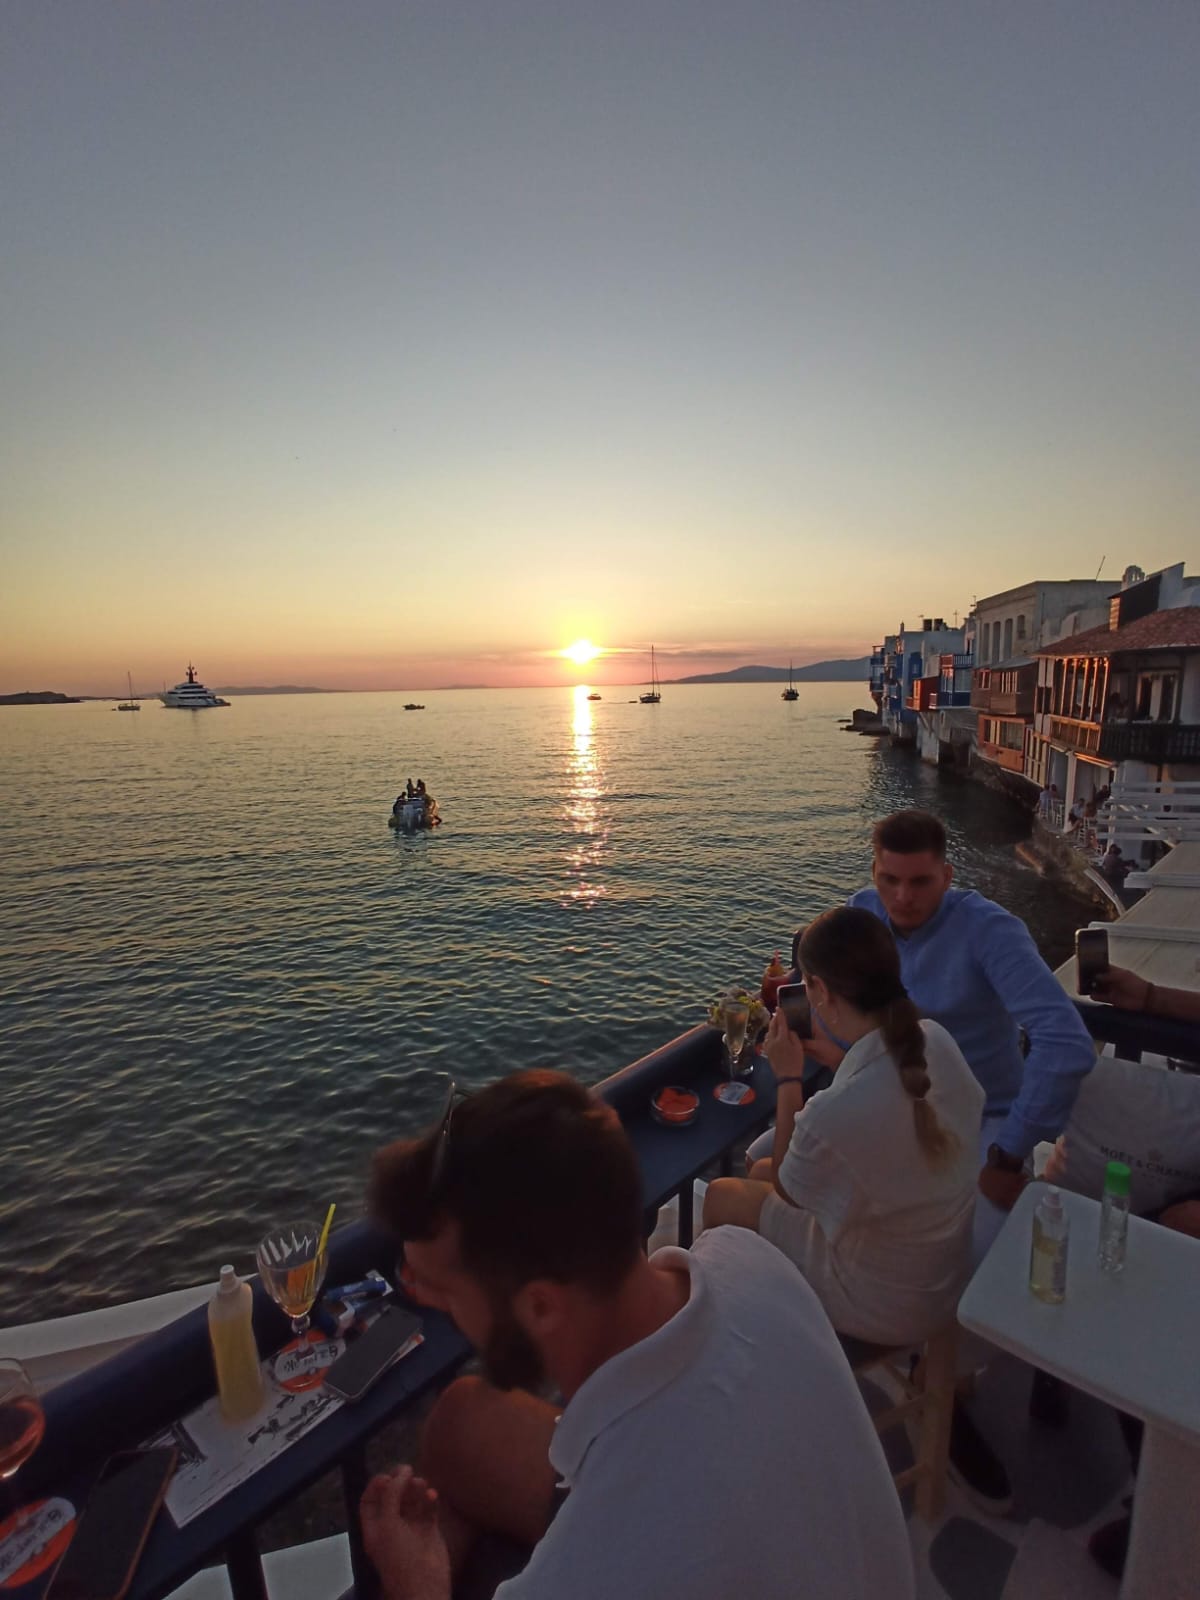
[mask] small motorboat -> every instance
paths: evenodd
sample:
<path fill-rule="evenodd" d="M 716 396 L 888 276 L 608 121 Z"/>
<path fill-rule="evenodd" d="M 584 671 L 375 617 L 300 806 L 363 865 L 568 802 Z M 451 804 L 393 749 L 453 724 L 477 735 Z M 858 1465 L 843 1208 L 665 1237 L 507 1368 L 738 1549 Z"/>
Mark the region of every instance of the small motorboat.
<path fill-rule="evenodd" d="M 403 708 L 405 711 L 417 711 L 425 709 L 424 704 L 412 703 L 406 703 Z"/>
<path fill-rule="evenodd" d="M 603 697 L 598 693 L 593 692 L 587 695 L 587 701 L 600 701 Z"/>
<path fill-rule="evenodd" d="M 436 800 L 427 795 L 417 795 L 400 803 L 388 817 L 388 828 L 410 834 L 430 830 L 442 824 Z"/>

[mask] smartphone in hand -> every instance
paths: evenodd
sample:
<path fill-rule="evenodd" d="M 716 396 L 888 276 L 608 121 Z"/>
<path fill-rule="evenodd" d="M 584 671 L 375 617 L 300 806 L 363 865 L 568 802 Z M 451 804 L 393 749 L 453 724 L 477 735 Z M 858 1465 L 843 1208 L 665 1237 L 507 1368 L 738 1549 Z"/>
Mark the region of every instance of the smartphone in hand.
<path fill-rule="evenodd" d="M 777 992 L 777 1005 L 784 1015 L 790 1030 L 801 1040 L 810 1040 L 814 1037 L 811 1014 L 811 1006 L 804 983 L 782 985 Z"/>
<path fill-rule="evenodd" d="M 1107 930 L 1089 928 L 1077 930 L 1076 937 L 1077 992 L 1082 996 L 1092 995 L 1096 981 L 1110 966 Z"/>

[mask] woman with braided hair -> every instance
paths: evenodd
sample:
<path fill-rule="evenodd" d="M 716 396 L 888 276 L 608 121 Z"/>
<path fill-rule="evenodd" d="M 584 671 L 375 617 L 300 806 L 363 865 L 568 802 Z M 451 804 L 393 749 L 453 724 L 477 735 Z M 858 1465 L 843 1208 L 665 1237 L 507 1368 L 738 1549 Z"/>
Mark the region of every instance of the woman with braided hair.
<path fill-rule="evenodd" d="M 901 981 L 898 951 L 887 925 L 865 910 L 842 906 L 815 919 L 799 943 L 799 961 L 816 1021 L 846 1050 L 829 1087 L 804 1104 L 804 1045 L 777 1010 L 765 1045 L 779 1088 L 773 1154 L 755 1165 L 748 1180 L 720 1179 L 710 1184 L 705 1203 L 705 1227 L 730 1224 L 756 1230 L 793 1260 L 814 1288 L 839 1332 L 881 1344 L 917 1343 L 952 1316 L 969 1274 L 978 1162 L 976 1149 L 984 1094 L 950 1035 L 937 1022 L 921 1020 Z"/>

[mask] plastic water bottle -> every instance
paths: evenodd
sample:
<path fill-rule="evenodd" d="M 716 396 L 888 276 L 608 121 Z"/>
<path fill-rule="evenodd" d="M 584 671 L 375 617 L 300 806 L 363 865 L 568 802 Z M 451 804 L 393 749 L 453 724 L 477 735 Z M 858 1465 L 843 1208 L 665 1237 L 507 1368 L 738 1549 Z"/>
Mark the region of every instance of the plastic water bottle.
<path fill-rule="evenodd" d="M 218 1289 L 208 1306 L 208 1323 L 222 1416 L 228 1423 L 242 1422 L 255 1415 L 264 1403 L 265 1393 L 261 1368 L 252 1325 L 253 1293 L 249 1284 L 239 1280 L 232 1265 L 221 1267 Z"/>
<path fill-rule="evenodd" d="M 1030 1289 L 1035 1296 L 1048 1304 L 1061 1304 L 1065 1298 L 1069 1226 L 1069 1218 L 1063 1207 L 1061 1193 L 1050 1186 L 1034 1212 L 1029 1277 Z"/>
<path fill-rule="evenodd" d="M 1098 1250 L 1099 1265 L 1106 1273 L 1119 1274 L 1124 1268 L 1130 1201 L 1131 1170 L 1126 1164 L 1116 1161 L 1107 1163 L 1101 1210 Z"/>

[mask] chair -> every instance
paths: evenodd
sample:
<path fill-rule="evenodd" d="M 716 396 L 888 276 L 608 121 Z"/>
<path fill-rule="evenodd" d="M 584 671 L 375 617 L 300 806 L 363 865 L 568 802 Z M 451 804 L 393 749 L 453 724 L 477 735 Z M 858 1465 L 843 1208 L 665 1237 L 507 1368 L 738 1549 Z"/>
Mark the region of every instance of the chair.
<path fill-rule="evenodd" d="M 936 1521 L 943 1509 L 956 1379 L 957 1323 L 953 1320 L 939 1329 L 921 1346 L 884 1346 L 841 1334 L 837 1335 L 856 1378 L 880 1367 L 890 1376 L 904 1398 L 871 1417 L 877 1432 L 882 1435 L 895 1424 L 915 1417 L 918 1425 L 914 1465 L 893 1475 L 898 1492 L 915 1483 L 915 1511 L 926 1522 Z M 915 1348 L 919 1357 L 910 1372 L 907 1359 Z"/>

